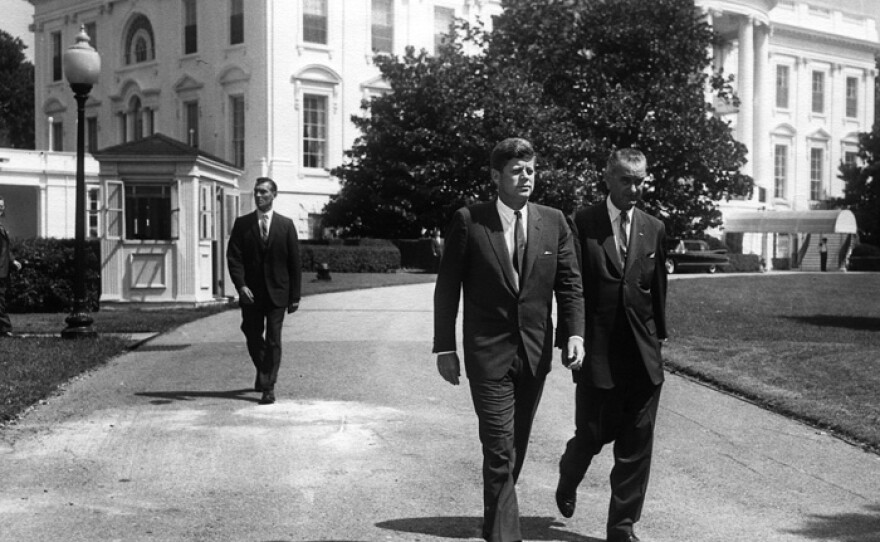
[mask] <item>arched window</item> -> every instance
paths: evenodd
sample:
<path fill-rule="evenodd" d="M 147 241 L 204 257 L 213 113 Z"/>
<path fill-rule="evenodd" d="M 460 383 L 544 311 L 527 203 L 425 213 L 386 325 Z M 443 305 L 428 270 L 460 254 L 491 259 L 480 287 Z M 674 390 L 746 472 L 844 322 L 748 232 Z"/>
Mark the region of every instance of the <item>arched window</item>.
<path fill-rule="evenodd" d="M 152 26 L 149 20 L 143 15 L 137 15 L 132 20 L 126 33 L 125 56 L 125 64 L 127 65 L 155 60 L 155 41 Z"/>

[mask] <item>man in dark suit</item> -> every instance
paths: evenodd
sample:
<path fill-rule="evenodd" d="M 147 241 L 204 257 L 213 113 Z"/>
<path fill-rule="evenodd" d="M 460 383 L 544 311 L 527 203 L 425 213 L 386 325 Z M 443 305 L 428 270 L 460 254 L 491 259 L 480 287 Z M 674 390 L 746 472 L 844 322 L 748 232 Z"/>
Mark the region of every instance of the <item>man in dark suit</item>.
<path fill-rule="evenodd" d="M 13 258 L 10 247 L 10 238 L 4 225 L 0 222 L 0 337 L 11 337 L 12 324 L 6 309 L 6 293 L 8 286 L 9 275 L 11 269 L 20 270 L 22 265 Z M 0 195 L 0 218 L 5 216 L 5 199 Z"/>
<path fill-rule="evenodd" d="M 231 278 L 238 292 L 242 314 L 241 329 L 245 335 L 249 354 L 256 368 L 255 390 L 262 392 L 261 404 L 270 404 L 275 402 L 274 390 L 282 354 L 281 336 L 284 316 L 297 311 L 301 295 L 301 265 L 297 233 L 292 220 L 273 211 L 273 201 L 277 194 L 277 186 L 271 178 L 262 177 L 257 179 L 253 192 L 257 210 L 236 219 L 228 244 L 227 261 Z"/>
<path fill-rule="evenodd" d="M 484 510 L 483 539 L 492 542 L 522 541 L 515 485 L 524 461 L 532 424 L 541 396 L 546 375 L 550 370 L 553 348 L 552 298 L 555 291 L 560 315 L 569 327 L 560 331 L 569 361 L 579 361 L 583 356 L 583 338 L 576 336 L 583 327 L 583 299 L 571 235 L 561 211 L 527 202 L 535 186 L 535 153 L 527 140 L 512 138 L 500 142 L 491 153 L 491 177 L 498 190 L 498 200 L 458 209 L 449 224 L 434 294 L 434 350 L 440 375 L 453 385 L 459 384 L 460 362 L 456 350 L 455 326 L 462 289 L 464 293 L 463 342 L 465 368 L 478 420 L 483 453 Z"/>
<path fill-rule="evenodd" d="M 582 363 L 576 361 L 570 364 L 576 384 L 576 431 L 560 460 L 560 477 L 556 493 L 557 504 L 563 516 L 571 517 L 575 510 L 577 488 L 594 457 L 606 443 L 614 441 L 614 466 L 611 473 L 611 497 L 607 525 L 607 542 L 638 542 L 632 526 L 639 520 L 648 482 L 655 421 L 664 374 L 661 355 L 661 341 L 666 339 L 665 304 L 667 278 L 665 268 L 665 228 L 662 222 L 636 208 L 647 176 L 645 156 L 639 150 L 623 149 L 611 154 L 604 175 L 609 194 L 605 201 L 576 213 L 572 220 L 578 260 L 583 279 L 586 314 L 585 340 L 586 354 Z"/>

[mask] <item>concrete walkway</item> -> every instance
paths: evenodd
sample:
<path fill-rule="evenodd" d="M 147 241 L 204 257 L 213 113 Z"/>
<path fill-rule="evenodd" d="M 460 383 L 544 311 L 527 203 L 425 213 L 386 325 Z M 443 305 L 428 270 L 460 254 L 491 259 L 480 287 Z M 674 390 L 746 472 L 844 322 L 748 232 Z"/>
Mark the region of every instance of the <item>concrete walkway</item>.
<path fill-rule="evenodd" d="M 0 541 L 57 541 L 334 541 L 338 542 L 478 540 L 481 511 L 480 451 L 468 388 L 450 386 L 437 375 L 431 350 L 431 284 L 311 296 L 285 324 L 285 356 L 274 406 L 258 406 L 237 312 L 215 315 L 153 339 L 101 369 L 78 379 L 0 434 Z M 880 539 L 880 458 L 817 431 L 677 376 L 669 376 L 662 397 L 652 481 L 638 533 L 645 542 L 780 542 L 809 541 L 876 542 Z M 576 516 L 566 521 L 556 511 L 553 495 L 558 457 L 573 429 L 573 386 L 567 371 L 558 366 L 550 375 L 518 492 L 527 541 L 602 542 L 608 497 L 609 449 L 598 458 L 581 488 Z"/>

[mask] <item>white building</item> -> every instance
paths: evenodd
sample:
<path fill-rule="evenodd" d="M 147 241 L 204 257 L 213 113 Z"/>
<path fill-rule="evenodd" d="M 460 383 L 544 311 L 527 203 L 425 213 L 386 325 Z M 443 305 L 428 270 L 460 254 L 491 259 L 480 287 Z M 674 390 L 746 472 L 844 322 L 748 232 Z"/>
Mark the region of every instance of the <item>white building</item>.
<path fill-rule="evenodd" d="M 373 62 L 374 51 L 402 54 L 409 45 L 431 51 L 454 17 L 488 21 L 501 10 L 499 0 L 81 0 L 29 0 L 34 7 L 37 127 L 37 148 L 59 151 L 75 150 L 75 102 L 61 70 L 61 56 L 83 24 L 102 58 L 102 77 L 90 95 L 86 114 L 87 148 L 94 150 L 132 141 L 160 132 L 242 168 L 241 187 L 243 212 L 251 207 L 250 191 L 255 177 L 270 176 L 278 182 L 280 194 L 276 204 L 279 211 L 294 218 L 302 238 L 318 237 L 322 207 L 340 186 L 328 171 L 343 162 L 343 153 L 358 135 L 350 116 L 361 114 L 361 100 L 388 90 Z"/>
<path fill-rule="evenodd" d="M 856 161 L 859 132 L 870 131 L 874 121 L 874 98 L 875 56 L 880 50 L 876 20 L 867 12 L 868 4 L 858 0 L 697 0 L 707 19 L 723 39 L 723 44 L 713 49 L 715 67 L 735 76 L 735 85 L 742 104 L 737 108 L 725 108 L 719 104 L 719 109 L 735 128 L 736 138 L 749 147 L 749 161 L 744 171 L 755 179 L 755 192 L 752 200 L 723 203 L 722 210 L 727 222 L 745 212 L 758 210 L 806 211 L 824 208 L 825 200 L 843 196 L 843 181 L 837 177 L 841 161 Z M 769 265 L 772 258 L 804 252 L 806 267 L 818 267 L 817 240 L 790 229 L 786 232 L 755 231 L 744 239 L 744 250 L 764 255 Z M 827 231 L 830 251 L 847 249 L 847 239 L 842 232 Z"/>

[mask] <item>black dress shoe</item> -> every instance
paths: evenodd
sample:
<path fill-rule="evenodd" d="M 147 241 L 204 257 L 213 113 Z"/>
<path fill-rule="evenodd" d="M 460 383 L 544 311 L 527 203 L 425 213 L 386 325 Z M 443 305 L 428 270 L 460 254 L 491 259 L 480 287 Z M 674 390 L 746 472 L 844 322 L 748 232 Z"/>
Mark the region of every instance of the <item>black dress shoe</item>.
<path fill-rule="evenodd" d="M 621 533 L 619 534 L 609 535 L 606 542 L 640 542 L 640 539 L 633 533 Z"/>
<path fill-rule="evenodd" d="M 262 392 L 263 394 L 258 404 L 264 405 L 273 404 L 276 399 L 273 391 L 266 390 Z"/>
<path fill-rule="evenodd" d="M 561 487 L 557 487 L 555 497 L 557 506 L 561 514 L 566 518 L 571 518 L 575 512 L 577 496 L 576 490 L 574 491 L 564 491 Z"/>

